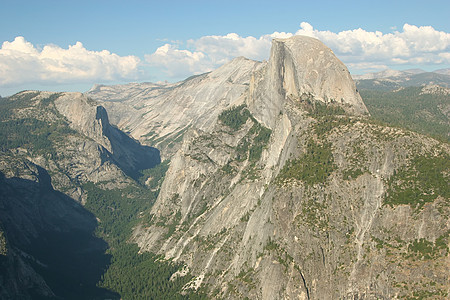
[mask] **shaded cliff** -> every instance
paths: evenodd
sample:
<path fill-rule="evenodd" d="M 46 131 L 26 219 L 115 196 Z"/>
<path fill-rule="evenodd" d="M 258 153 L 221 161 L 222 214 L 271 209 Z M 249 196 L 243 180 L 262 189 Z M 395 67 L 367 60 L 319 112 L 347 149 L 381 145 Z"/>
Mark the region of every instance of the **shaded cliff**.
<path fill-rule="evenodd" d="M 191 77 L 181 82 L 174 84 L 136 84 L 109 86 L 97 86 L 90 90 L 86 95 L 100 102 L 108 111 L 114 123 L 120 128 L 144 144 L 158 148 L 161 152 L 164 159 L 169 158 L 177 151 L 184 134 L 191 127 L 206 129 L 213 126 L 218 115 L 224 108 L 242 101 L 243 94 L 248 88 L 251 73 L 261 67 L 262 63 L 240 57 L 209 73 Z"/>
<path fill-rule="evenodd" d="M 104 254 L 109 245 L 103 240 L 93 235 L 105 212 L 112 211 L 107 205 L 109 199 L 92 197 L 91 193 L 106 190 L 137 187 L 136 181 L 129 177 L 136 178 L 141 170 L 154 166 L 160 162 L 158 150 L 140 144 L 110 125 L 104 108 L 78 93 L 56 93 L 25 91 L 10 97 L 0 99 L 0 195 L 1 259 L 2 270 L 0 296 L 5 299 L 50 298 L 76 299 L 85 298 L 119 298 L 118 294 L 96 287 L 109 263 L 111 256 Z M 103 215 L 92 215 L 82 204 L 91 209 L 101 207 Z M 91 191 L 85 188 L 97 183 L 97 190 Z M 134 201 L 129 192 L 127 202 Z"/>
<path fill-rule="evenodd" d="M 93 236 L 93 232 L 97 224 L 95 217 L 72 199 L 52 188 L 50 177 L 46 170 L 29 162 L 18 159 L 14 162 L 15 166 L 24 166 L 20 169 L 21 173 L 18 177 L 7 178 L 0 171 L 0 217 L 6 251 L 0 257 L 0 262 L 2 270 L 0 277 L 1 286 L 0 293 L 1 297 L 7 299 L 53 299 L 62 298 L 67 299 L 117 297 L 114 293 L 95 287 L 110 260 L 110 256 L 105 254 L 107 244 L 102 240 Z"/>

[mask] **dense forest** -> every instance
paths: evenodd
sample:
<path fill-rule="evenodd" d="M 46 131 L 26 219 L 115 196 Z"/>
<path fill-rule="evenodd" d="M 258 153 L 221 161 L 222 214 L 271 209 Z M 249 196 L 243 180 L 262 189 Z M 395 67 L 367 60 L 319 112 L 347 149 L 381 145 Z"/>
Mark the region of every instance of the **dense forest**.
<path fill-rule="evenodd" d="M 421 87 L 408 87 L 395 91 L 361 90 L 360 93 L 373 119 L 377 120 L 392 126 L 400 127 L 426 134 L 447 142 L 450 141 L 449 130 L 449 116 L 445 112 L 448 108 L 450 100 L 450 95 L 440 94 L 424 94 Z"/>
<path fill-rule="evenodd" d="M 204 294 L 200 291 L 194 293 L 189 290 L 182 292 L 184 286 L 193 278 L 189 275 L 176 277 L 171 279 L 172 275 L 184 266 L 165 260 L 161 257 L 149 252 L 139 254 L 138 246 L 128 242 L 133 227 L 137 225 L 145 211 L 150 209 L 157 197 L 161 183 L 170 162 L 166 161 L 153 168 L 141 171 L 142 175 L 136 184 L 123 189 L 104 190 L 91 183 L 86 184 L 82 187 L 88 193 L 86 208 L 97 216 L 100 221 L 97 230 L 97 234 L 109 243 L 109 253 L 112 257 L 111 264 L 102 276 L 99 286 L 119 293 L 123 299 L 204 299 Z"/>

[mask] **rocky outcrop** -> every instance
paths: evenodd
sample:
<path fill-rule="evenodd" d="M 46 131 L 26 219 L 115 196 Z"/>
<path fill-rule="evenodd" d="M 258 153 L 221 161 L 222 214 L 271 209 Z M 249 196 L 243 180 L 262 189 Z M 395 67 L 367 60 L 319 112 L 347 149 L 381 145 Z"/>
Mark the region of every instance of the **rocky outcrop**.
<path fill-rule="evenodd" d="M 325 46 L 316 40 L 303 37 L 274 41 L 270 60 L 253 72 L 248 89 L 241 100 L 248 105 L 226 110 L 213 126 L 192 128 L 186 134 L 180 148 L 173 157 L 159 196 L 146 221 L 136 228 L 133 238 L 143 250 L 158 252 L 169 259 L 185 262 L 196 277 L 187 288 L 205 287 L 212 297 L 232 299 L 250 298 L 255 299 L 365 299 L 405 297 L 421 294 L 441 296 L 446 294 L 446 264 L 449 254 L 447 246 L 449 233 L 447 195 L 441 185 L 448 176 L 448 167 L 439 168 L 435 175 L 439 178 L 427 192 L 415 190 L 432 166 L 448 159 L 450 152 L 448 145 L 407 131 L 371 124 L 365 115 L 367 111 L 346 69 Z M 403 191 L 412 197 L 403 200 Z"/>
<path fill-rule="evenodd" d="M 86 185 L 97 184 L 97 188 L 109 190 L 133 186 L 137 182 L 130 177 L 137 178 L 140 170 L 152 167 L 160 162 L 159 151 L 147 146 L 143 146 L 116 128 L 110 125 L 106 109 L 79 93 L 55 93 L 26 91 L 2 100 L 0 122 L 2 133 L 0 138 L 0 264 L 2 271 L 0 275 L 0 298 L 10 299 L 61 298 L 119 298 L 117 294 L 95 287 L 111 258 L 105 254 L 107 243 L 92 234 L 101 220 L 81 206 L 86 204 L 87 194 Z M 91 207 L 98 207 L 97 203 L 90 203 Z"/>
<path fill-rule="evenodd" d="M 140 85 L 134 84 L 123 86 L 95 87 L 86 94 L 104 105 L 108 111 L 114 123 L 143 143 L 160 149 L 163 159 L 170 158 L 178 149 L 184 133 L 191 127 L 207 130 L 213 126 L 218 115 L 222 110 L 234 104 L 239 104 L 243 102 L 243 94 L 248 89 L 250 74 L 261 67 L 261 63 L 240 57 L 209 73 L 189 78 L 177 84 L 157 85 L 144 84 Z"/>
<path fill-rule="evenodd" d="M 317 39 L 303 36 L 295 36 L 288 39 L 275 39 L 272 44 L 270 59 L 266 67 L 258 73 L 253 74 L 249 92 L 248 103 L 256 118 L 260 120 L 271 129 L 275 124 L 278 114 L 283 111 L 284 102 L 288 98 L 300 100 L 312 99 L 326 103 L 333 103 L 342 107 L 348 112 L 356 115 L 367 114 L 368 112 L 345 65 L 338 59 L 330 49 Z"/>
<path fill-rule="evenodd" d="M 139 170 L 148 169 L 160 163 L 159 151 L 155 148 L 143 146 L 109 123 L 108 115 L 105 109 L 86 97 L 80 93 L 69 93 L 60 97 L 55 101 L 55 105 L 58 110 L 70 123 L 70 127 L 95 141 L 105 149 L 111 159 L 128 175 L 132 177 L 136 177 Z"/>

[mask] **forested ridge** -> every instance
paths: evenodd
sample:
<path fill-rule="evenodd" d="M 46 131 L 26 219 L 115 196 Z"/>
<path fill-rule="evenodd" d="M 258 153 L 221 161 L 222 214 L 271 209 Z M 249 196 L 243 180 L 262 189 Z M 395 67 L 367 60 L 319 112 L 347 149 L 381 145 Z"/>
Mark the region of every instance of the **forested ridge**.
<path fill-rule="evenodd" d="M 422 87 L 408 87 L 395 91 L 367 90 L 364 89 L 360 91 L 362 97 L 373 119 L 380 121 L 391 126 L 395 126 L 404 128 L 432 136 L 447 142 L 450 141 L 449 130 L 449 116 L 445 114 L 446 109 L 450 102 L 450 95 L 442 94 L 438 94 L 422 93 Z"/>

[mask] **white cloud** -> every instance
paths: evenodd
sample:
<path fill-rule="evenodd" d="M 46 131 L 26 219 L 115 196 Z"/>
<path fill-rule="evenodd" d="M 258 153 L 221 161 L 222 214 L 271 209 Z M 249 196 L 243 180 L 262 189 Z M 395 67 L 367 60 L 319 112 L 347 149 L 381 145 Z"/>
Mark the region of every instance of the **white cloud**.
<path fill-rule="evenodd" d="M 88 50 L 79 42 L 65 49 L 55 45 L 46 45 L 40 50 L 20 36 L 15 38 L 12 42 L 5 41 L 0 49 L 0 86 L 7 86 L 33 83 L 56 84 L 72 83 L 77 82 L 110 81 L 136 78 L 140 59 L 134 56 L 128 56 L 122 57 L 106 50 L 100 51 L 92 51 Z"/>
<path fill-rule="evenodd" d="M 214 67 L 209 60 L 205 59 L 206 55 L 203 53 L 198 51 L 194 52 L 187 50 L 179 50 L 177 45 L 171 44 L 165 44 L 157 49 L 152 55 L 145 55 L 145 60 L 151 64 L 151 65 L 161 69 L 169 76 L 174 78 L 187 75 L 208 72 Z"/>
<path fill-rule="evenodd" d="M 32 84 L 44 84 L 48 85 L 113 81 L 126 81 L 142 79 L 146 67 L 151 66 L 157 79 L 182 79 L 194 74 L 204 73 L 213 70 L 236 57 L 241 56 L 257 60 L 269 59 L 272 38 L 287 38 L 296 34 L 314 37 L 324 42 L 350 69 L 353 73 L 361 73 L 376 71 L 403 65 L 408 66 L 445 68 L 450 66 L 450 33 L 439 31 L 430 26 L 418 26 L 405 24 L 401 30 L 384 33 L 377 31 L 367 31 L 361 28 L 337 32 L 316 30 L 310 23 L 302 22 L 297 32 L 275 32 L 257 37 L 250 36 L 244 37 L 232 32 L 224 36 L 212 35 L 185 41 L 167 41 L 153 53 L 145 55 L 146 66 L 137 56 L 120 56 L 106 50 L 100 51 L 89 51 L 79 42 L 64 49 L 55 45 L 47 45 L 40 49 L 21 37 L 16 37 L 13 42 L 5 41 L 0 49 L 0 87 L 25 86 Z M 164 77 L 157 73 L 165 73 Z"/>
<path fill-rule="evenodd" d="M 263 60 L 269 57 L 272 38 L 286 38 L 294 35 L 305 35 L 317 38 L 331 48 L 338 57 L 353 70 L 365 71 L 376 71 L 399 65 L 425 65 L 450 64 L 450 33 L 439 31 L 430 26 L 419 26 L 405 24 L 402 31 L 396 31 L 389 33 L 383 33 L 379 31 L 367 31 L 361 28 L 337 32 L 316 30 L 310 23 L 302 22 L 299 30 L 295 33 L 276 32 L 258 37 L 243 37 L 235 33 L 231 33 L 223 36 L 205 36 L 195 40 L 188 40 L 183 50 L 182 43 L 173 43 L 162 46 L 154 53 L 146 56 L 146 61 L 155 67 L 160 68 L 172 77 L 182 78 L 193 74 L 197 74 L 212 70 L 236 57 L 241 56 L 257 60 Z"/>
<path fill-rule="evenodd" d="M 430 26 L 422 26 L 418 27 L 414 25 L 404 24 L 402 32 L 396 31 L 392 33 L 384 34 L 378 31 L 372 32 L 366 31 L 360 28 L 336 33 L 329 31 L 322 31 L 316 30 L 309 24 L 304 22 L 296 33 L 300 35 L 307 35 L 319 39 L 332 49 L 339 58 L 345 63 L 353 66 L 354 69 L 365 70 L 368 64 L 389 66 L 400 65 L 415 65 L 413 64 L 426 65 L 450 64 L 449 54 L 450 52 L 450 33 L 439 31 Z"/>
<path fill-rule="evenodd" d="M 146 60 L 151 66 L 162 69 L 168 76 L 174 78 L 183 78 L 193 74 L 199 74 L 213 70 L 234 58 L 240 56 L 258 60 L 267 59 L 267 54 L 270 50 L 272 36 L 268 35 L 259 38 L 251 37 L 242 37 L 233 32 L 224 36 L 205 36 L 195 40 L 188 40 L 186 44 L 188 49 L 179 49 L 180 44 L 166 44 L 160 47 L 152 54 L 144 56 Z M 281 33 L 274 33 L 273 35 L 287 37 L 287 34 Z"/>

